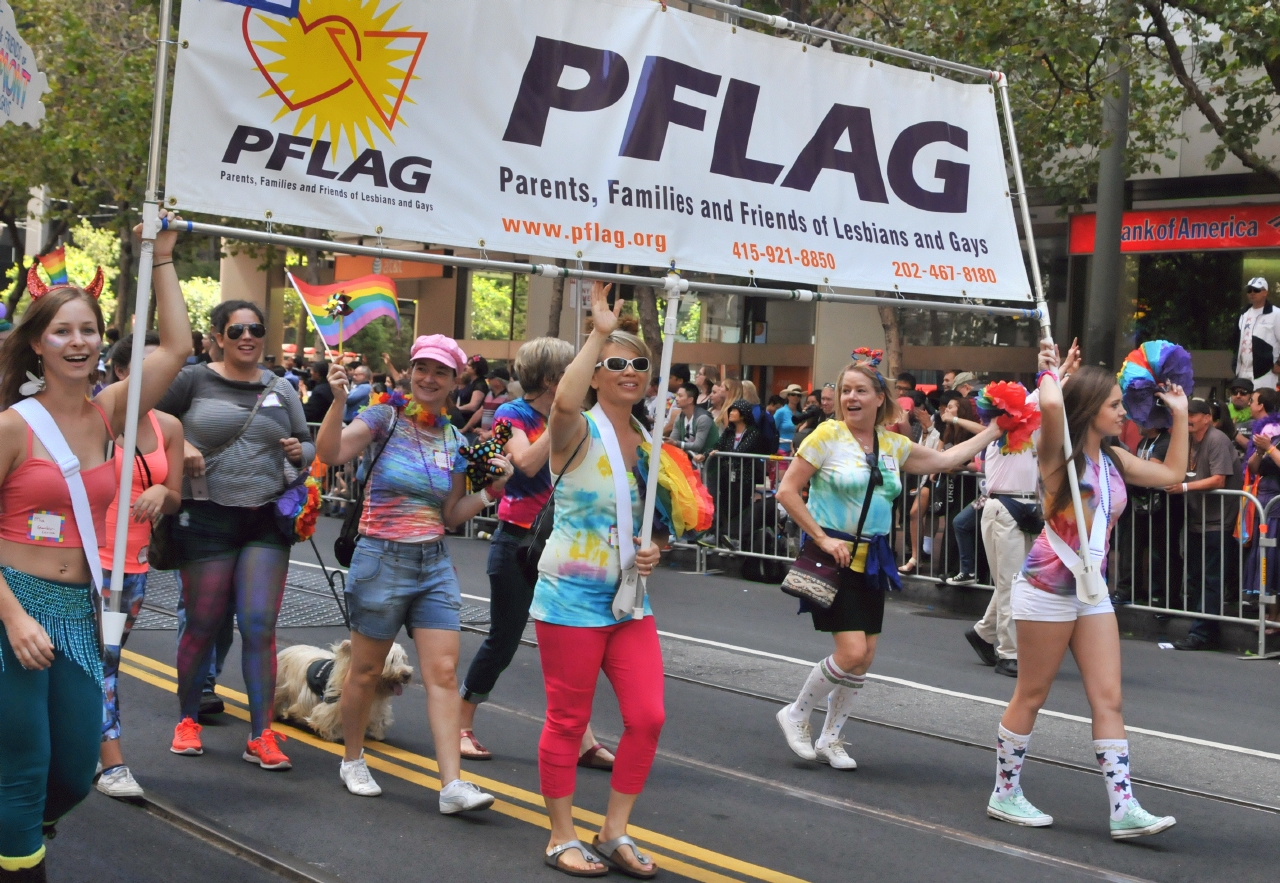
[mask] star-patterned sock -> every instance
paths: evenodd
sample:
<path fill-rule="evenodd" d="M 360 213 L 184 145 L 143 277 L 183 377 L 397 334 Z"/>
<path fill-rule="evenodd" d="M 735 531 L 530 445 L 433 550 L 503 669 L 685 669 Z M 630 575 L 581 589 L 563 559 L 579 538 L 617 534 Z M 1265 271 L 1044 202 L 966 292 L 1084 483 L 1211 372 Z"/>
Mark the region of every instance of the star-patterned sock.
<path fill-rule="evenodd" d="M 810 673 L 796 700 L 790 707 L 789 718 L 795 722 L 807 721 L 812 711 L 827 699 L 833 690 L 839 686 L 855 686 L 849 679 L 855 677 L 845 672 L 836 665 L 832 655 L 817 664 Z M 861 677 L 857 686 L 861 686 Z"/>
<path fill-rule="evenodd" d="M 828 706 L 823 729 L 815 745 L 818 748 L 823 748 L 838 740 L 841 729 L 852 711 L 853 701 L 865 683 L 865 675 L 848 675 L 845 683 L 835 688 L 828 698 Z"/>
<path fill-rule="evenodd" d="M 1014 795 L 1020 786 L 1020 776 L 1031 737 L 1031 735 L 1019 735 L 1011 732 L 1001 725 L 998 729 L 997 746 L 997 774 L 994 794 L 1002 800 Z"/>
<path fill-rule="evenodd" d="M 1117 821 L 1125 816 L 1131 805 L 1136 804 L 1132 791 L 1129 760 L 1129 744 L 1127 740 L 1093 740 L 1095 756 L 1102 769 L 1108 797 L 1111 819 Z"/>

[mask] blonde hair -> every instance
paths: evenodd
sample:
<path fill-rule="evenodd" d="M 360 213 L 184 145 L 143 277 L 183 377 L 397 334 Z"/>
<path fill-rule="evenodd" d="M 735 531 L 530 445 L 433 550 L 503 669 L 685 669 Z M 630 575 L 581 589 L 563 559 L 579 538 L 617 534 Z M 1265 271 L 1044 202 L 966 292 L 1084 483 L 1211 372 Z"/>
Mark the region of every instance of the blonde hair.
<path fill-rule="evenodd" d="M 873 387 L 883 395 L 883 401 L 877 410 L 876 425 L 889 425 L 899 422 L 902 418 L 902 412 L 882 375 L 874 368 L 865 363 L 856 362 L 846 365 L 837 376 L 835 387 L 836 401 L 836 418 L 842 421 L 847 420 L 841 392 L 843 380 L 848 373 L 859 373 L 870 381 Z"/>
<path fill-rule="evenodd" d="M 518 351 L 513 366 L 513 373 L 527 396 L 536 396 L 558 381 L 575 355 L 574 347 L 570 342 L 553 337 L 541 337 L 525 342 Z"/>
<path fill-rule="evenodd" d="M 754 406 L 761 403 L 760 396 L 756 386 L 753 381 L 747 380 L 741 381 L 741 398 Z"/>
<path fill-rule="evenodd" d="M 641 389 L 647 390 L 648 382 L 653 370 L 651 351 L 647 344 L 639 337 L 631 332 L 616 329 L 606 337 L 605 345 L 614 344 L 625 348 L 635 353 L 650 360 L 650 369 L 644 373 L 645 379 Z M 598 398 L 594 387 L 588 389 L 586 400 L 586 408 L 591 409 L 596 403 Z"/>
<path fill-rule="evenodd" d="M 735 378 L 727 377 L 719 382 L 725 391 L 725 400 L 715 416 L 715 423 L 720 429 L 724 429 L 728 422 L 728 411 L 735 402 L 742 398 L 743 383 Z"/>

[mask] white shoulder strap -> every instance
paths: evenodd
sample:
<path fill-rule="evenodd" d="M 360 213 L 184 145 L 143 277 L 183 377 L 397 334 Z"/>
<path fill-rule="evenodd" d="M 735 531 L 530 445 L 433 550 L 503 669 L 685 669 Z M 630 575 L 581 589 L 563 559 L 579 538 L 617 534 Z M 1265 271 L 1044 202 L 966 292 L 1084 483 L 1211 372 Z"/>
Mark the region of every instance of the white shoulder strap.
<path fill-rule="evenodd" d="M 72 452 L 56 422 L 42 404 L 33 398 L 27 398 L 13 405 L 12 409 L 20 414 L 60 469 L 67 484 L 72 503 L 75 521 L 95 589 L 100 595 L 102 588 L 102 573 L 95 528 L 87 493 L 80 472 L 80 459 Z"/>
<path fill-rule="evenodd" d="M 598 431 L 607 456 L 615 488 L 616 516 L 621 571 L 628 571 L 634 564 L 635 557 L 633 513 L 625 463 L 615 431 L 608 417 L 598 403 L 588 413 Z"/>

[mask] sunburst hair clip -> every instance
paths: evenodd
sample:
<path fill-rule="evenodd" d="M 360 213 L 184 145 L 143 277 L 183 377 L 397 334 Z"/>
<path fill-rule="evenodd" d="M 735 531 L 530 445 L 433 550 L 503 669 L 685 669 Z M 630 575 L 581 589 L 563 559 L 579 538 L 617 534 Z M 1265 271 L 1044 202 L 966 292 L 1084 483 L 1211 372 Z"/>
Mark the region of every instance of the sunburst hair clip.
<path fill-rule="evenodd" d="M 37 299 L 52 291 L 62 288 L 76 287 L 70 281 L 47 284 L 40 278 L 38 271 L 39 264 L 33 264 L 28 272 L 27 281 L 27 286 L 33 299 Z M 82 289 L 96 300 L 100 298 L 104 285 L 104 275 L 103 268 L 98 266 L 93 280 Z"/>

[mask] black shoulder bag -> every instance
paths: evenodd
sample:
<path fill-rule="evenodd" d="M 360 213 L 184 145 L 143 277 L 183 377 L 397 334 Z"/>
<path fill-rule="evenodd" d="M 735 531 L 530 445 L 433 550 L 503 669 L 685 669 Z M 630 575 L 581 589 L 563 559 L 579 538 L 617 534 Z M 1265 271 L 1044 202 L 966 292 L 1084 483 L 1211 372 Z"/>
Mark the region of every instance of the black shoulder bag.
<path fill-rule="evenodd" d="M 359 532 L 359 526 L 363 511 L 365 492 L 372 478 L 374 467 L 380 458 L 395 430 L 400 414 L 396 411 L 386 437 L 371 461 L 363 481 L 356 482 L 354 497 L 345 514 L 339 537 L 334 541 L 333 550 L 336 558 L 343 567 L 349 567 L 355 550 Z"/>
<path fill-rule="evenodd" d="M 562 472 L 556 479 L 552 486 L 551 493 L 528 532 L 521 539 L 515 552 L 517 564 L 530 587 L 536 583 L 538 576 L 538 565 L 544 548 L 554 524 L 554 493 L 566 472 Z M 579 452 L 582 446 L 590 435 L 590 426 L 565 464 L 566 471 Z"/>

